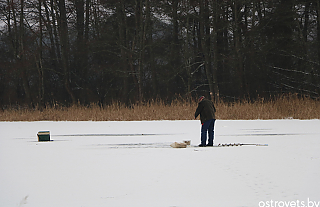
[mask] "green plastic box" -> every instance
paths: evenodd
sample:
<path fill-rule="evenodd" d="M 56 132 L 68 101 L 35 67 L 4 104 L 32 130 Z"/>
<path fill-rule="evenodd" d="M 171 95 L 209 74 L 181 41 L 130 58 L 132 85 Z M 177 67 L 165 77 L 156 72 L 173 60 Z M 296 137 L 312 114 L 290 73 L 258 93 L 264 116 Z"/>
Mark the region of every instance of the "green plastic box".
<path fill-rule="evenodd" d="M 50 141 L 50 131 L 39 131 L 37 135 L 38 136 L 38 140 L 39 142 L 42 141 Z"/>

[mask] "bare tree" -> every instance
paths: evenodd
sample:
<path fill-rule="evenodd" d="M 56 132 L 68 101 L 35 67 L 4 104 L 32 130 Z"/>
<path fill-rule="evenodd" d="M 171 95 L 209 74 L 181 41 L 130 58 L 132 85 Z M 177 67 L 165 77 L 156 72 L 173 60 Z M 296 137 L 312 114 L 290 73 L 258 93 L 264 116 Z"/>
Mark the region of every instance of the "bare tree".
<path fill-rule="evenodd" d="M 320 65 L 320 3 L 318 0 L 317 5 L 317 34 L 318 50 L 318 62 Z"/>
<path fill-rule="evenodd" d="M 44 82 L 44 78 L 43 59 L 43 29 L 42 18 L 43 20 L 42 13 L 42 1 L 44 0 L 40 0 L 38 1 L 39 23 L 39 55 L 35 58 L 39 60 L 36 60 L 37 64 L 38 72 L 39 78 L 38 76 L 39 81 L 38 86 L 38 106 L 41 110 L 44 105 L 45 102 L 44 97 L 45 91 Z"/>
<path fill-rule="evenodd" d="M 73 105 L 77 103 L 74 93 L 71 88 L 70 83 L 70 65 L 69 58 L 70 54 L 69 38 L 68 33 L 67 16 L 66 9 L 65 0 L 59 0 L 59 2 L 57 2 L 59 9 L 60 14 L 58 17 L 59 34 L 60 38 L 61 56 L 63 72 L 64 72 L 64 85 L 66 90 L 69 95 Z"/>

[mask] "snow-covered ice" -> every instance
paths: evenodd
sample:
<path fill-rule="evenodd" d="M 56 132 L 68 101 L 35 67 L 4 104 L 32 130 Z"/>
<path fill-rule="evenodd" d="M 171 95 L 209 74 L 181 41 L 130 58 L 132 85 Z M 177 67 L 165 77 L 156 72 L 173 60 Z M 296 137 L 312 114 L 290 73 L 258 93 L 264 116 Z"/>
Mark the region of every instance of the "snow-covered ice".
<path fill-rule="evenodd" d="M 200 121 L 147 121 L 125 122 L 0 122 L 0 207 L 26 206 L 35 207 L 59 207 L 146 206 L 232 206 L 286 206 L 290 202 L 296 206 L 320 206 L 320 120 L 239 120 L 235 121 L 217 120 L 215 128 L 215 144 L 224 143 L 251 143 L 268 144 L 268 147 L 244 146 L 203 148 L 191 147 L 180 149 L 170 148 L 171 143 L 190 139 L 193 146 L 200 143 Z M 50 131 L 52 142 L 37 142 L 37 131 Z"/>

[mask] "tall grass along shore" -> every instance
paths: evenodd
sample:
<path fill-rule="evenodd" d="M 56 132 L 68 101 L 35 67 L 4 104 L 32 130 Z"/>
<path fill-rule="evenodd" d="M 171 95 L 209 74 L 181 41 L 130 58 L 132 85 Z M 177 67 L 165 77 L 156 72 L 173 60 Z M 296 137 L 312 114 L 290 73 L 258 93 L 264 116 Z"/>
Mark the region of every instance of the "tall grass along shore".
<path fill-rule="evenodd" d="M 69 107 L 53 106 L 55 107 L 47 107 L 43 110 L 25 109 L 5 109 L 0 111 L 0 121 L 86 121 L 90 120 L 95 121 L 128 121 L 151 120 L 189 120 L 194 119 L 194 112 L 197 106 L 197 102 L 195 101 L 175 101 L 170 104 L 166 104 L 161 101 L 153 101 L 146 103 L 133 104 L 129 107 L 119 103 L 115 103 L 102 107 L 96 104 L 88 106 L 81 106 L 77 105 Z M 227 102 L 220 101 L 215 104 L 217 110 L 216 115 L 216 119 L 229 120 L 235 120 L 239 119 L 243 120 L 258 119 L 320 119 L 320 101 L 305 97 L 289 96 L 284 96 L 266 101 L 262 99 L 253 102 L 249 101 Z"/>

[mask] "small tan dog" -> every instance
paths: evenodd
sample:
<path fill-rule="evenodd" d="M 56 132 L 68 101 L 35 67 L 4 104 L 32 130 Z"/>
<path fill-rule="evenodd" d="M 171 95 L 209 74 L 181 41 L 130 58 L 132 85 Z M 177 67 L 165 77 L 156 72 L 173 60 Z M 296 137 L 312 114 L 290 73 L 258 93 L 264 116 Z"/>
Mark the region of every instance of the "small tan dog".
<path fill-rule="evenodd" d="M 191 142 L 189 139 L 188 141 L 184 141 L 181 143 L 175 142 L 170 145 L 171 147 L 176 148 L 185 148 L 192 143 Z"/>

